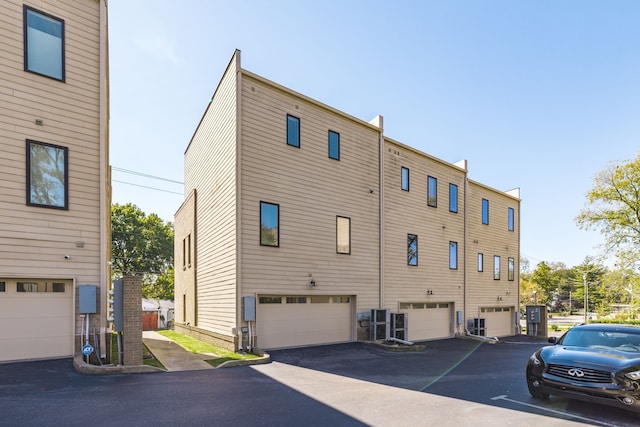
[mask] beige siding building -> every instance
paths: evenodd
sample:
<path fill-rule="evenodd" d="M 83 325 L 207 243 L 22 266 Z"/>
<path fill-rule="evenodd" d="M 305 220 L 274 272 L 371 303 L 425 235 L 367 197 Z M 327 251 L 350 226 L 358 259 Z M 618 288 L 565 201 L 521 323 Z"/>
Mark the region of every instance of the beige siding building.
<path fill-rule="evenodd" d="M 240 65 L 240 51 L 235 52 L 185 152 L 185 200 L 175 217 L 176 253 L 176 329 L 234 349 L 248 345 L 266 349 L 372 339 L 373 316 L 383 315 L 383 335 L 416 341 L 448 337 L 465 332 L 467 321 L 477 318 L 479 310 L 507 306 L 517 310 L 517 290 L 497 306 L 495 300 L 471 305 L 467 279 L 470 220 L 467 205 L 470 194 L 466 163 L 450 164 L 383 136 L 382 116 L 367 123 L 245 70 Z M 496 207 L 511 205 L 519 212 L 519 198 L 483 187 Z M 506 233 L 496 248 L 507 244 L 518 252 L 519 233 Z M 493 296 L 505 282 L 491 281 L 486 293 Z M 494 330 L 514 332 L 515 318 Z M 387 320 L 404 321 L 393 329 Z"/>
<path fill-rule="evenodd" d="M 101 334 L 104 354 L 104 333 L 107 326 L 103 308 L 108 280 L 110 198 L 108 172 L 108 85 L 106 0 L 5 0 L 0 3 L 0 174 L 0 316 L 3 326 L 0 330 L 0 361 L 68 357 L 79 351 L 80 337 L 86 329 L 85 317 L 78 309 L 78 291 L 81 287 L 90 294 L 95 291 L 95 312 L 88 316 L 90 332 Z M 84 311 L 92 311 L 92 307 L 83 306 Z"/>

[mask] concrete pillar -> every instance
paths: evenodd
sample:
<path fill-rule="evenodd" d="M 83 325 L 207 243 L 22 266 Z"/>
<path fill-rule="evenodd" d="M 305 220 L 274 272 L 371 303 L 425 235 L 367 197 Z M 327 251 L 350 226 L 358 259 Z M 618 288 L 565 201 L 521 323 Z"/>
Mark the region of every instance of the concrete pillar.
<path fill-rule="evenodd" d="M 123 277 L 123 365 L 143 365 L 142 319 L 141 277 Z"/>

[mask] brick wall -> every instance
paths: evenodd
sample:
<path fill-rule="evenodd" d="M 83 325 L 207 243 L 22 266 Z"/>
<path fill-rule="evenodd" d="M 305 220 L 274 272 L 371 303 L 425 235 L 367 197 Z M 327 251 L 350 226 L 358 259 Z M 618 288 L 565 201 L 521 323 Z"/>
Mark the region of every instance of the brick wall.
<path fill-rule="evenodd" d="M 142 324 L 142 308 L 141 281 L 141 277 L 123 277 L 123 313 L 124 317 L 123 328 L 123 364 L 127 366 L 130 365 L 141 365 L 143 361 Z"/>

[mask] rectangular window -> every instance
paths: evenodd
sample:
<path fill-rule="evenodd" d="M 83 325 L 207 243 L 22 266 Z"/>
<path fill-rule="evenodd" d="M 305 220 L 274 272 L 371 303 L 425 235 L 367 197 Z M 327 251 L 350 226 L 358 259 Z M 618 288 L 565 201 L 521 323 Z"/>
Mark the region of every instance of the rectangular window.
<path fill-rule="evenodd" d="M 337 253 L 342 254 L 350 254 L 350 218 L 346 217 L 336 216 L 336 249 Z"/>
<path fill-rule="evenodd" d="M 455 184 L 451 184 L 450 182 L 449 187 L 449 211 L 455 213 L 459 212 L 458 211 L 458 186 Z"/>
<path fill-rule="evenodd" d="M 514 281 L 515 277 L 515 262 L 514 258 L 510 257 L 508 259 L 508 280 L 510 281 Z"/>
<path fill-rule="evenodd" d="M 17 282 L 16 289 L 17 292 L 38 292 L 38 283 L 34 282 Z"/>
<path fill-rule="evenodd" d="M 51 283 L 43 281 L 44 282 L 16 282 L 16 292 L 23 293 L 65 293 L 65 282 L 55 282 Z"/>
<path fill-rule="evenodd" d="M 27 205 L 61 209 L 68 209 L 68 148 L 30 140 L 26 140 L 26 154 L 27 164 L 26 189 Z"/>
<path fill-rule="evenodd" d="M 6 292 L 6 283 L 4 282 L 0 282 L 0 292 Z"/>
<path fill-rule="evenodd" d="M 449 268 L 454 270 L 458 268 L 458 253 L 457 242 L 451 242 L 450 240 L 449 245 Z"/>
<path fill-rule="evenodd" d="M 299 148 L 300 146 L 300 119 L 294 116 L 287 115 L 287 144 Z"/>
<path fill-rule="evenodd" d="M 401 189 L 405 191 L 409 191 L 409 169 L 405 167 L 401 167 Z"/>
<path fill-rule="evenodd" d="M 500 280 L 500 256 L 494 256 L 494 280 Z"/>
<path fill-rule="evenodd" d="M 328 157 L 336 160 L 340 160 L 340 134 L 336 132 L 330 130 L 328 134 Z"/>
<path fill-rule="evenodd" d="M 303 296 L 291 297 L 293 296 L 290 296 L 286 297 L 286 303 L 289 304 L 306 304 L 307 302 L 307 298 Z"/>
<path fill-rule="evenodd" d="M 489 224 L 489 202 L 488 200 L 483 198 L 482 201 L 482 224 Z"/>
<path fill-rule="evenodd" d="M 407 264 L 411 266 L 418 266 L 418 235 L 408 234 L 407 237 Z"/>
<path fill-rule="evenodd" d="M 268 246 L 279 247 L 279 205 L 265 202 L 260 202 L 260 244 L 264 246 Z"/>
<path fill-rule="evenodd" d="M 437 181 L 436 177 L 428 176 L 428 206 L 435 207 L 437 207 Z"/>
<path fill-rule="evenodd" d="M 508 208 L 508 231 L 514 231 L 514 209 L 512 208 Z"/>
<path fill-rule="evenodd" d="M 478 253 L 477 262 L 478 263 L 477 267 L 477 271 L 479 272 L 483 272 L 483 253 Z"/>
<path fill-rule="evenodd" d="M 23 6 L 24 32 L 24 70 L 62 81 L 64 81 L 65 77 L 64 44 L 64 21 L 46 13 L 37 10 L 27 6 Z"/>
<path fill-rule="evenodd" d="M 190 233 L 187 237 L 187 263 L 188 267 L 191 267 L 191 235 Z"/>
<path fill-rule="evenodd" d="M 265 296 L 261 296 L 260 298 L 259 296 L 259 303 L 262 304 L 282 304 L 282 297 Z"/>
<path fill-rule="evenodd" d="M 184 238 L 182 244 L 182 257 L 183 263 L 182 261 L 183 266 L 183 270 L 186 269 L 186 238 Z"/>

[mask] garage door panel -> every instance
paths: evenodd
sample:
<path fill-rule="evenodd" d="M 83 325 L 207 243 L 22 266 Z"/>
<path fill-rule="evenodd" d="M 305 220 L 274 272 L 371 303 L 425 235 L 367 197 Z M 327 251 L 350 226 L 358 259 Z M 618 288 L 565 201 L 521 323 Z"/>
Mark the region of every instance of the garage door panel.
<path fill-rule="evenodd" d="M 444 304 L 434 304 L 425 309 L 426 305 L 418 302 L 415 306 L 421 308 L 406 308 L 399 311 L 408 314 L 408 329 L 407 333 L 408 339 L 412 341 L 431 340 L 435 339 L 448 338 L 452 336 L 451 324 L 452 314 L 451 310 L 452 304 L 442 303 Z"/>
<path fill-rule="evenodd" d="M 501 307 L 493 309 L 484 309 L 481 315 L 485 318 L 486 332 L 486 336 L 500 337 L 513 335 L 514 331 L 513 326 L 515 322 L 513 319 L 513 313 L 510 308 Z"/>

